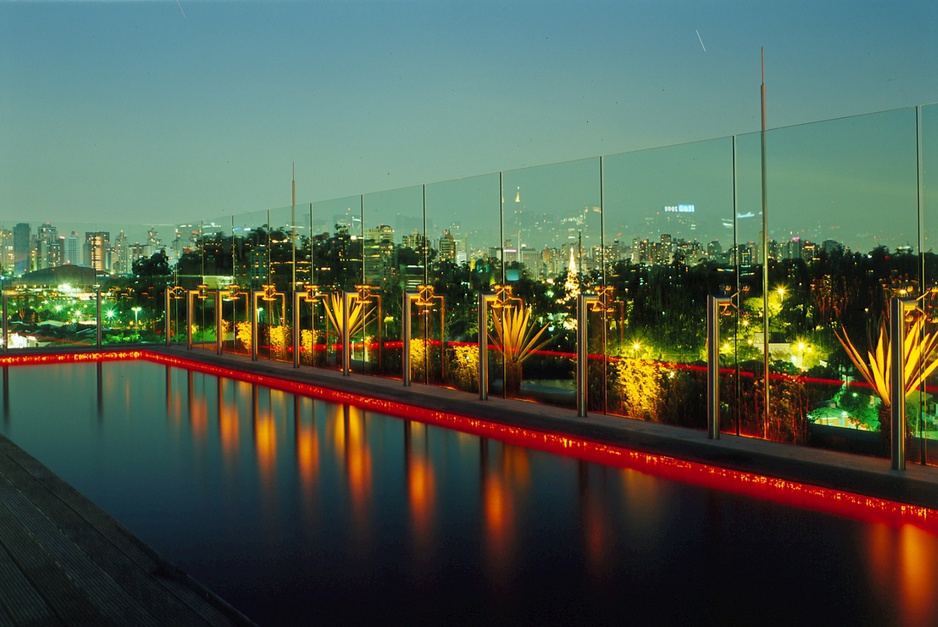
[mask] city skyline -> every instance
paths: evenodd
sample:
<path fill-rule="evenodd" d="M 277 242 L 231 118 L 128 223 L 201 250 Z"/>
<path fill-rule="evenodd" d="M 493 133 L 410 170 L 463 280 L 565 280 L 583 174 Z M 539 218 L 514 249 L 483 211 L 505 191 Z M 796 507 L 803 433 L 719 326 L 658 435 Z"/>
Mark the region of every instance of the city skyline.
<path fill-rule="evenodd" d="M 527 167 L 602 154 L 609 155 L 738 134 L 758 134 L 759 47 L 766 47 L 770 128 L 938 101 L 938 46 L 932 25 L 938 23 L 938 9 L 930 3 L 911 2 L 900 11 L 891 6 L 862 3 L 841 12 L 837 4 L 742 7 L 730 2 L 709 3 L 537 5 L 521 2 L 256 3 L 198 2 L 110 3 L 0 3 L 3 60 L 0 71 L 3 136 L 0 214 L 5 225 L 36 216 L 55 221 L 118 223 L 144 215 L 170 225 L 203 216 L 249 213 L 290 204 L 291 163 L 297 162 L 297 203 L 400 188 L 499 171 L 524 179 Z M 825 132 L 854 134 L 831 125 L 820 131 L 817 142 L 831 147 L 816 159 L 823 166 L 856 153 L 853 145 L 830 144 Z M 673 197 L 639 205 L 646 209 L 673 203 L 708 204 L 673 193 Z M 909 116 L 901 116 L 902 149 L 908 144 Z M 874 144 L 892 125 L 869 130 Z M 780 134 L 800 143 L 797 128 Z M 842 168 L 833 167 L 828 178 L 836 182 Z M 533 186 L 521 184 L 535 206 Z M 646 181 L 667 192 L 661 178 Z M 576 200 L 581 207 L 596 204 L 594 199 Z M 787 199 L 773 194 L 770 208 Z M 519 186 L 506 180 L 506 194 Z"/>

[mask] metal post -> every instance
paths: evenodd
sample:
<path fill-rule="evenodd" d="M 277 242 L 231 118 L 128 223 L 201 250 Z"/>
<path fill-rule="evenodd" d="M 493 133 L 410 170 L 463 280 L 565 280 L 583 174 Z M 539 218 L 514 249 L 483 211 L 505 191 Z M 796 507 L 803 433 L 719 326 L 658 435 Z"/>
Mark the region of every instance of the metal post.
<path fill-rule="evenodd" d="M 411 385 L 411 368 L 410 351 L 412 339 L 411 334 L 411 306 L 410 306 L 412 295 L 404 291 L 402 301 L 402 372 L 403 386 L 408 387 Z"/>
<path fill-rule="evenodd" d="M 707 301 L 707 413 L 708 439 L 720 439 L 719 364 L 719 346 L 720 342 L 719 323 L 720 307 L 731 304 L 731 298 L 719 297 L 709 295 Z"/>
<path fill-rule="evenodd" d="M 99 350 L 102 345 L 102 326 L 101 303 L 101 292 L 100 288 L 96 288 L 96 326 L 97 330 L 96 337 L 96 345 Z"/>
<path fill-rule="evenodd" d="M 193 339 L 192 330 L 194 314 L 193 310 L 194 292 L 191 290 L 187 292 L 187 307 L 186 318 L 187 322 L 186 327 L 186 346 L 187 350 L 191 350 L 193 346 Z"/>
<path fill-rule="evenodd" d="M 343 354 L 342 371 L 343 376 L 350 376 L 350 363 L 351 341 L 349 325 L 350 311 L 350 299 L 358 294 L 356 292 L 343 292 L 342 317 L 343 322 L 342 337 Z"/>
<path fill-rule="evenodd" d="M 167 349 L 171 344 L 171 288 L 167 285 L 165 289 L 164 297 L 165 303 L 164 328 L 165 326 L 165 342 Z"/>
<path fill-rule="evenodd" d="M 223 352 L 223 347 L 224 335 L 223 333 L 222 290 L 216 288 L 214 297 L 215 301 L 215 317 L 216 339 L 216 353 L 220 356 Z"/>
<path fill-rule="evenodd" d="M 2 337 L 0 337 L 2 341 L 2 347 L 4 351 L 8 350 L 8 322 L 7 318 L 8 314 L 8 309 L 7 295 L 4 291 L 0 297 L 2 301 L 2 319 Z M 4 398 L 8 398 L 5 395 Z"/>
<path fill-rule="evenodd" d="M 487 338 L 488 300 L 491 298 L 480 291 L 478 303 L 478 368 L 479 396 L 480 400 L 487 400 L 488 396 L 488 369 L 487 346 Z"/>
<path fill-rule="evenodd" d="M 891 432 L 891 469 L 896 470 L 904 470 L 906 466 L 905 461 L 905 443 L 906 427 L 905 404 L 905 330 L 905 311 L 915 306 L 914 300 L 895 297 L 891 300 L 890 307 L 891 366 L 890 373 Z"/>
<path fill-rule="evenodd" d="M 587 304 L 600 300 L 595 296 L 587 296 L 579 293 L 577 300 L 577 318 L 576 353 L 577 357 L 576 372 L 576 393 L 577 413 L 578 417 L 587 417 L 588 407 L 588 313 Z"/>
<path fill-rule="evenodd" d="M 296 290 L 294 285 L 293 296 L 292 325 L 293 347 L 293 368 L 299 368 L 300 364 L 300 307 L 301 293 Z"/>
<path fill-rule="evenodd" d="M 258 340 L 259 336 L 258 329 L 258 320 L 257 299 L 258 295 L 263 294 L 263 292 L 251 291 L 250 294 L 251 301 L 250 305 L 251 323 L 251 361 L 258 361 Z"/>

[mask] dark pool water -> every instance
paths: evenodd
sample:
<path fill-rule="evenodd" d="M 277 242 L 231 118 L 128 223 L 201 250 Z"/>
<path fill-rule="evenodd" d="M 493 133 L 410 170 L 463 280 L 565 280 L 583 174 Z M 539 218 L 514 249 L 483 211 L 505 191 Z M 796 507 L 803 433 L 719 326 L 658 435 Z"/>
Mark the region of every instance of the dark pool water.
<path fill-rule="evenodd" d="M 197 372 L 139 361 L 11 367 L 4 373 L 2 432 L 102 507 L 158 551 L 261 624 L 729 624 L 787 624 L 938 625 L 938 538 L 914 526 L 861 522 L 546 453 Z"/>

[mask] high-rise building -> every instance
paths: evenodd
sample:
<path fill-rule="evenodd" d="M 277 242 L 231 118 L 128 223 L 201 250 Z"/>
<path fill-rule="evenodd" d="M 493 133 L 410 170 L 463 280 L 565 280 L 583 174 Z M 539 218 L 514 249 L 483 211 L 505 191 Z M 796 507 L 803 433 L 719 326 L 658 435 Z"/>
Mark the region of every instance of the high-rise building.
<path fill-rule="evenodd" d="M 5 229 L 0 228 L 0 274 L 5 276 L 13 274 L 15 269 L 13 242 L 13 230 Z"/>
<path fill-rule="evenodd" d="M 56 227 L 47 222 L 38 227 L 36 243 L 37 245 L 37 269 L 55 267 L 62 264 L 61 258 L 62 254 L 59 244 Z"/>
<path fill-rule="evenodd" d="M 445 229 L 439 243 L 439 257 L 441 261 L 456 262 L 456 258 L 457 244 L 456 240 L 450 231 Z"/>
<path fill-rule="evenodd" d="M 79 234 L 73 231 L 64 241 L 63 264 L 83 265 L 83 260 L 81 240 Z"/>
<path fill-rule="evenodd" d="M 21 274 L 28 270 L 30 255 L 30 244 L 31 228 L 28 223 L 17 223 L 13 229 L 13 240 L 14 270 L 16 274 Z"/>
<path fill-rule="evenodd" d="M 85 232 L 84 257 L 90 267 L 94 268 L 96 272 L 108 272 L 110 269 L 110 233 L 101 231 Z"/>

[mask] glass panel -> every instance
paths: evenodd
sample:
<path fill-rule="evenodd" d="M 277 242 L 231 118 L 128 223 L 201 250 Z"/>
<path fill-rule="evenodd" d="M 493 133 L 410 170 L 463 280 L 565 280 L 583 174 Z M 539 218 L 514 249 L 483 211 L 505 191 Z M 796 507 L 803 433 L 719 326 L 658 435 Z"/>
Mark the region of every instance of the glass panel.
<path fill-rule="evenodd" d="M 363 316 L 363 324 L 357 333 L 359 340 L 353 350 L 353 358 L 363 371 L 401 377 L 402 305 L 403 291 L 416 292 L 419 286 L 427 283 L 427 264 L 436 254 L 427 238 L 424 222 L 423 191 L 421 185 L 365 195 L 363 206 L 364 233 L 362 247 L 363 271 L 363 283 L 371 287 L 367 299 L 360 310 Z M 433 332 L 427 322 L 427 315 L 415 316 L 412 336 L 421 349 L 426 348 L 431 337 L 436 337 L 434 353 L 439 354 L 439 331 Z M 416 361 L 426 367 L 432 351 L 424 350 Z M 416 324 L 422 324 L 418 332 Z"/>
<path fill-rule="evenodd" d="M 309 346 L 313 353 L 312 363 L 331 368 L 342 368 L 341 348 L 341 334 L 336 325 L 342 318 L 341 310 L 342 294 L 362 282 L 361 238 L 362 234 L 362 197 L 355 196 L 331 200 L 314 202 L 312 209 L 313 238 L 312 263 L 312 283 L 317 285 L 323 296 L 320 303 L 310 307 L 313 318 L 310 329 Z"/>
<path fill-rule="evenodd" d="M 730 296 L 736 290 L 733 268 L 733 141 L 728 138 L 612 156 L 604 159 L 604 186 L 606 261 L 607 283 L 613 288 L 605 352 L 610 361 L 601 381 L 606 381 L 605 400 L 607 411 L 653 421 L 703 428 L 706 420 L 706 303 L 708 295 Z M 724 367 L 734 359 L 732 325 L 724 320 L 721 330 L 726 342 Z M 726 408 L 732 404 L 732 380 L 720 381 Z M 732 411 L 721 420 L 724 429 L 735 430 Z"/>
<path fill-rule="evenodd" d="M 923 283 L 931 295 L 924 300 L 924 308 L 932 320 L 936 318 L 938 303 L 933 292 L 938 286 L 938 254 L 936 243 L 938 239 L 938 105 L 929 105 L 921 108 L 920 118 L 922 191 L 923 221 L 924 226 L 923 233 L 924 244 L 923 253 L 924 277 Z M 918 442 L 912 447 L 912 460 L 938 466 L 938 402 L 935 392 L 938 387 L 938 374 L 932 374 L 927 380 L 924 392 L 918 399 L 921 410 L 921 420 L 915 425 Z M 929 326 L 925 330 L 934 333 L 933 327 Z"/>
<path fill-rule="evenodd" d="M 780 441 L 826 445 L 842 442 L 853 450 L 884 454 L 889 449 L 859 433 L 878 429 L 883 413 L 873 409 L 885 406 L 862 381 L 837 336 L 847 337 L 866 361 L 869 338 L 878 338 L 887 315 L 887 303 L 892 296 L 914 296 L 920 292 L 916 167 L 916 115 L 912 108 L 770 131 L 767 137 L 769 237 L 769 315 L 770 397 L 766 437 Z"/>
<path fill-rule="evenodd" d="M 481 290 L 490 291 L 500 265 L 498 259 L 500 225 L 499 176 L 494 174 L 427 185 L 426 191 L 426 216 L 428 236 L 437 253 L 430 265 L 430 282 L 435 297 L 442 297 L 445 348 L 441 376 L 443 384 L 467 391 L 478 392 L 478 295 Z M 415 364 L 412 376 L 420 381 L 420 364 Z"/>
<path fill-rule="evenodd" d="M 501 388 L 506 396 L 527 398 L 566 406 L 575 403 L 576 302 L 578 294 L 595 291 L 602 283 L 602 247 L 599 158 L 506 172 L 503 176 L 503 281 L 520 303 L 493 312 L 493 319 L 504 325 L 505 344 L 495 354 L 507 357 L 490 370 L 493 378 L 492 390 Z"/>

